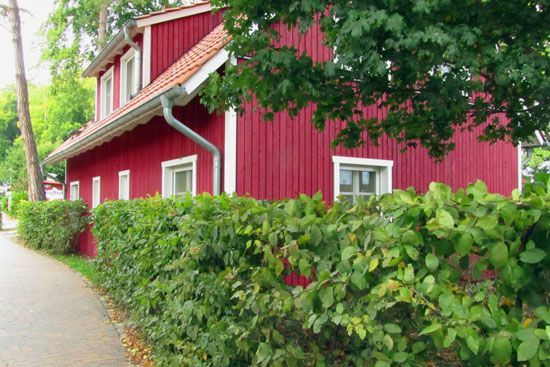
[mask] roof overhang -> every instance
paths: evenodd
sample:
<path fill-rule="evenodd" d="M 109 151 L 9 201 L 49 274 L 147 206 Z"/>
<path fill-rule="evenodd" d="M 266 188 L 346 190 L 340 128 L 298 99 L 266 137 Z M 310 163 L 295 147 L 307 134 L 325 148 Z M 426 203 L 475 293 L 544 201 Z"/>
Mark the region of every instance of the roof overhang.
<path fill-rule="evenodd" d="M 212 11 L 213 7 L 209 1 L 202 1 L 204 2 L 199 2 L 189 5 L 178 7 L 165 9 L 164 11 L 152 13 L 148 15 L 140 16 L 135 18 L 138 27 L 144 27 L 177 19 L 187 17 L 206 12 Z"/>
<path fill-rule="evenodd" d="M 137 28 L 135 20 L 129 20 L 122 28 L 109 42 L 101 51 L 85 70 L 82 75 L 84 77 L 98 77 L 100 73 L 106 70 L 108 65 L 114 62 L 116 56 L 123 54 L 124 49 L 127 45 L 125 38 L 124 29 L 125 27 L 129 28 L 132 37 L 139 33 L 143 32 L 143 28 Z"/>
<path fill-rule="evenodd" d="M 224 48 L 222 48 L 194 73 L 191 77 L 181 84 L 171 87 L 155 95 L 142 104 L 122 115 L 115 120 L 103 126 L 81 140 L 73 144 L 62 150 L 50 155 L 41 163 L 45 165 L 52 164 L 75 156 L 110 141 L 128 131 L 134 129 L 137 125 L 149 122 L 152 117 L 156 115 L 162 115 L 162 109 L 160 97 L 168 93 L 173 93 L 173 89 L 178 89 L 179 96 L 175 101 L 175 105 L 179 106 L 183 106 L 190 102 L 198 93 L 207 80 L 210 74 L 216 71 L 229 60 L 229 52 Z"/>

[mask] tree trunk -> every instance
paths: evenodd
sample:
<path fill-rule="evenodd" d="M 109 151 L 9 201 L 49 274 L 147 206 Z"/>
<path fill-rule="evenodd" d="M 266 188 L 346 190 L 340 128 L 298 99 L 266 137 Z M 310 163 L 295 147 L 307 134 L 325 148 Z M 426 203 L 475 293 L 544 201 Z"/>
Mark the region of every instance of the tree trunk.
<path fill-rule="evenodd" d="M 16 84 L 17 103 L 18 107 L 19 125 L 24 145 L 27 166 L 29 199 L 31 201 L 40 201 L 45 199 L 44 189 L 42 177 L 34 135 L 32 127 L 29 108 L 27 82 L 25 73 L 20 22 L 19 8 L 16 0 L 9 0 L 9 16 L 12 34 L 13 47 L 15 52 Z"/>
<path fill-rule="evenodd" d="M 105 45 L 107 41 L 107 29 L 108 11 L 108 7 L 111 1 L 106 0 L 100 1 L 99 16 L 98 39 L 98 49 L 101 50 Z"/>

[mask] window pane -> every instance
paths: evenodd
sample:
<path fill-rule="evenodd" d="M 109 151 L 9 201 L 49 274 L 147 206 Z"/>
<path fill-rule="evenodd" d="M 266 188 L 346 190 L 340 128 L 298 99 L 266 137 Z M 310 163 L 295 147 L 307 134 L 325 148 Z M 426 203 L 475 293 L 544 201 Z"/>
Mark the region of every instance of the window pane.
<path fill-rule="evenodd" d="M 370 171 L 361 171 L 360 173 L 359 186 L 359 192 L 364 193 L 376 193 L 376 172 Z"/>
<path fill-rule="evenodd" d="M 105 100 L 104 99 L 105 106 L 105 115 L 111 114 L 112 110 L 112 78 L 110 78 L 105 81 L 105 94 L 104 92 Z"/>
<path fill-rule="evenodd" d="M 173 183 L 174 191 L 174 196 L 181 196 L 188 192 L 192 192 L 192 171 L 188 170 L 178 171 L 174 172 L 174 185 Z"/>
<path fill-rule="evenodd" d="M 94 208 L 99 205 L 100 201 L 100 181 L 98 180 L 93 180 L 92 195 L 92 207 Z"/>
<path fill-rule="evenodd" d="M 343 169 L 341 170 L 340 171 L 340 191 L 341 193 L 346 192 L 353 192 L 352 177 L 352 171 Z"/>
<path fill-rule="evenodd" d="M 130 199 L 129 198 L 129 183 L 128 176 L 126 175 L 123 175 L 119 176 L 119 199 L 126 200 Z"/>
<path fill-rule="evenodd" d="M 134 76 L 134 58 L 131 58 L 126 64 L 126 73 L 125 98 L 125 102 L 129 101 L 131 98 L 133 92 Z"/>

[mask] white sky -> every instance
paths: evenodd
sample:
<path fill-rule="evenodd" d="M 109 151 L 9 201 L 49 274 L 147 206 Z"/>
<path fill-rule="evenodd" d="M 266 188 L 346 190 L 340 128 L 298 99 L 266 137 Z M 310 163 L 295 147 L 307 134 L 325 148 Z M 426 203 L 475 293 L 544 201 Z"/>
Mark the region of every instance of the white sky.
<path fill-rule="evenodd" d="M 40 53 L 38 30 L 46 20 L 53 7 L 54 0 L 19 0 L 19 7 L 27 11 L 21 11 L 22 31 L 23 44 L 26 72 L 28 80 L 38 84 L 47 84 L 49 81 L 49 71 L 47 65 L 39 65 Z M 0 59 L 0 89 L 15 82 L 14 69 L 15 60 L 11 38 L 11 33 L 5 28 L 9 28 L 9 23 L 7 19 L 0 19 L 0 44 L 2 52 Z M 8 3 L 4 0 L 0 0 L 0 3 Z"/>

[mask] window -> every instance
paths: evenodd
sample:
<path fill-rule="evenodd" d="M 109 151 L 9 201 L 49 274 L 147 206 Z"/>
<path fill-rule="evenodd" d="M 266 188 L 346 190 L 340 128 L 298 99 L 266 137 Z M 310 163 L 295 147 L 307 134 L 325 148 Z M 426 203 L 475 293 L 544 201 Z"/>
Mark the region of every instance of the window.
<path fill-rule="evenodd" d="M 70 183 L 70 200 L 74 201 L 80 199 L 80 186 L 79 181 L 75 181 Z"/>
<path fill-rule="evenodd" d="M 113 108 L 113 68 L 111 67 L 101 78 L 101 118 L 108 116 L 112 112 Z"/>
<path fill-rule="evenodd" d="M 129 169 L 124 171 L 120 171 L 119 174 L 119 199 L 122 200 L 129 200 L 130 196 L 130 173 Z"/>
<path fill-rule="evenodd" d="M 354 203 L 359 196 L 379 195 L 391 192 L 392 188 L 392 171 L 393 161 L 387 160 L 370 159 L 349 157 L 333 156 L 334 170 L 334 194 L 335 198 L 341 196 Z"/>
<path fill-rule="evenodd" d="M 131 48 L 121 59 L 121 67 L 120 90 L 120 94 L 121 106 L 127 103 L 131 99 L 133 94 L 136 93 L 135 86 L 135 79 L 137 74 L 135 68 L 135 50 Z"/>
<path fill-rule="evenodd" d="M 197 155 L 195 155 L 169 161 L 162 162 L 162 197 L 179 196 L 183 196 L 187 193 L 196 194 L 196 173 Z"/>
<path fill-rule="evenodd" d="M 92 181 L 92 208 L 96 208 L 100 203 L 101 178 L 99 177 L 94 177 Z"/>

